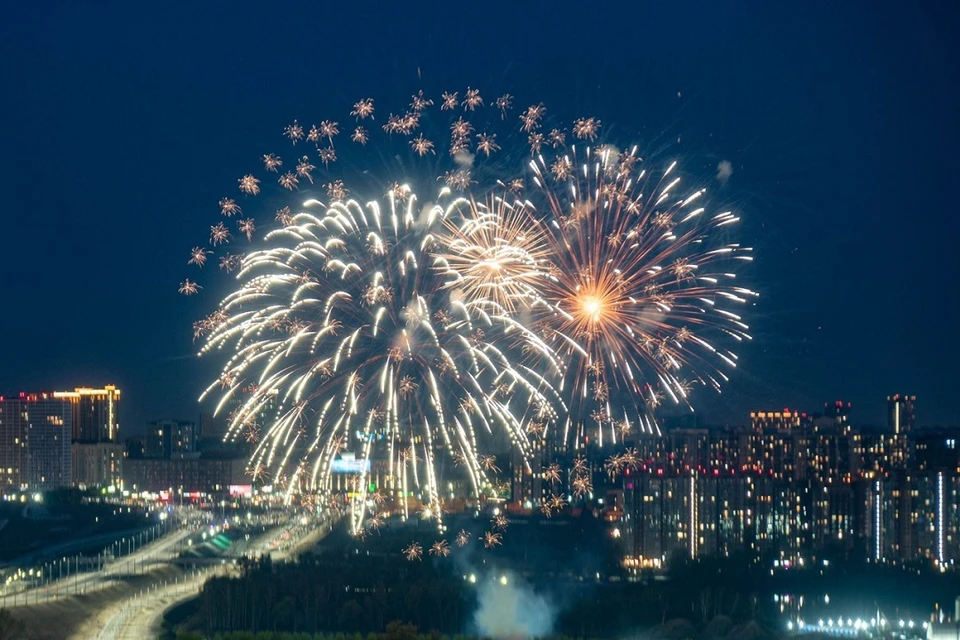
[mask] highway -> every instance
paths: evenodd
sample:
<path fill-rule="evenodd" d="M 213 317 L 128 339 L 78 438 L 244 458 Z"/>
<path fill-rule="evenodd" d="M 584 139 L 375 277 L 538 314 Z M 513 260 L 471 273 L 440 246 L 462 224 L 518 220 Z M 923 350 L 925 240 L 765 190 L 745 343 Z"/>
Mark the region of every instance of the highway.
<path fill-rule="evenodd" d="M 173 531 L 130 554 L 105 562 L 101 570 L 95 571 L 78 572 L 60 579 L 49 580 L 38 586 L 0 596 L 0 607 L 9 608 L 37 604 L 70 595 L 85 593 L 91 590 L 109 585 L 121 577 L 136 573 L 142 573 L 153 566 L 175 559 L 181 550 L 181 543 L 197 533 L 197 528 L 182 528 Z"/>
<path fill-rule="evenodd" d="M 222 564 L 191 572 L 183 578 L 129 598 L 114 607 L 98 635 L 98 640 L 123 640 L 156 637 L 161 633 L 163 625 L 163 614 L 172 607 L 197 595 L 206 581 L 216 575 L 226 575 L 236 571 L 233 564 Z M 332 529 L 331 522 L 306 520 L 299 518 L 292 518 L 282 525 L 273 528 L 251 540 L 247 549 L 240 545 L 232 549 L 230 556 L 235 558 L 249 553 L 253 555 L 269 554 L 274 561 L 285 561 L 322 540 Z"/>

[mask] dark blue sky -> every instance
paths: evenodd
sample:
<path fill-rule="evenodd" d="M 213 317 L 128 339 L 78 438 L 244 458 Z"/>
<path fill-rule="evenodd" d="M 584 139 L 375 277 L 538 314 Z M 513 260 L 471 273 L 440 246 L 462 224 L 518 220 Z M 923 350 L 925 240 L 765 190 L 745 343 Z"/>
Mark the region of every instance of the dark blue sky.
<path fill-rule="evenodd" d="M 126 394 L 122 420 L 127 433 L 140 431 L 145 419 L 196 416 L 195 398 L 213 369 L 193 358 L 190 322 L 204 311 L 204 302 L 176 295 L 188 249 L 206 232 L 214 203 L 291 118 L 335 113 L 365 94 L 401 101 L 418 87 L 417 69 L 430 85 L 462 89 L 470 85 L 596 114 L 622 131 L 649 140 L 681 140 L 680 148 L 710 173 L 725 158 L 736 170 L 720 195 L 746 218 L 740 236 L 758 250 L 752 281 L 763 297 L 750 318 L 757 340 L 741 351 L 741 366 L 721 398 L 702 392 L 698 400 L 708 422 L 737 421 L 752 407 L 816 408 L 837 397 L 854 402 L 857 422 L 882 423 L 885 394 L 917 393 L 919 422 L 959 424 L 960 410 L 955 402 L 960 341 L 955 328 L 960 307 L 956 278 L 958 141 L 958 17 L 955 3 L 811 2 L 638 2 L 618 3 L 498 2 L 389 3 L 290 4 L 280 11 L 262 3 L 43 3 L 41 8 L 5 8 L 0 28 L 0 182 L 3 211 L 0 388 L 4 392 L 117 382 Z"/>

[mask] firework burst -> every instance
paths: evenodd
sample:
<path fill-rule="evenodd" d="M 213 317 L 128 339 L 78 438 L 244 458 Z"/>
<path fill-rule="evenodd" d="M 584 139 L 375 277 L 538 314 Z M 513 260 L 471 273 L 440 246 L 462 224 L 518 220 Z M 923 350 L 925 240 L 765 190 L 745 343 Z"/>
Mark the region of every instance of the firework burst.
<path fill-rule="evenodd" d="M 580 445 L 595 433 L 600 444 L 621 442 L 630 434 L 658 432 L 655 416 L 662 404 L 686 405 L 694 384 L 719 389 L 737 358 L 727 345 L 750 339 L 747 326 L 732 306 L 751 302 L 755 294 L 737 283 L 735 261 L 752 259 L 749 249 L 726 240 L 726 228 L 739 220 L 734 213 L 707 211 L 704 189 L 682 189 L 677 165 L 644 162 L 636 148 L 623 152 L 602 142 L 610 127 L 592 115 L 559 123 L 541 102 L 513 111 L 515 98 L 507 93 L 485 104 L 479 89 L 467 88 L 432 97 L 419 92 L 375 125 L 373 99 L 365 98 L 307 130 L 295 120 L 281 131 L 294 155 L 263 154 L 260 177 L 239 170 L 238 195 L 219 199 L 221 216 L 237 216 L 235 233 L 252 241 L 252 251 L 218 256 L 221 271 L 235 272 L 236 286 L 212 316 L 193 325 L 204 354 L 228 353 L 222 372 L 204 394 L 218 395 L 220 411 L 252 386 L 230 418 L 230 438 L 245 437 L 256 445 L 249 467 L 287 480 L 284 492 L 307 491 L 342 500 L 331 478 L 337 459 L 359 461 L 352 486 L 365 487 L 374 468 L 381 479 L 376 507 L 406 516 L 419 506 L 399 497 L 416 493 L 422 517 L 441 523 L 439 455 L 452 457 L 460 491 L 478 496 L 498 491 L 495 459 L 482 450 L 485 434 L 505 431 L 527 469 L 555 486 L 563 481 L 557 464 L 531 469 L 528 454 L 550 437 Z M 282 193 L 302 193 L 301 200 L 261 219 L 251 201 L 269 188 Z M 571 495 L 580 499 L 593 491 L 589 470 L 576 468 L 569 478 Z M 360 532 L 371 517 L 367 500 L 355 495 L 351 503 L 353 531 Z M 211 249 L 232 243 L 231 229 L 222 220 L 209 228 Z M 356 163 L 356 155 L 369 147 L 377 158 L 399 158 L 396 168 Z M 608 459 L 607 473 L 614 477 L 634 464 L 625 454 Z M 189 263 L 201 268 L 213 251 L 195 246 Z M 181 294 L 196 295 L 203 288 L 189 278 L 180 285 Z M 499 545 L 499 532 L 483 536 L 487 547 Z M 563 507 L 549 499 L 542 504 L 551 513 Z M 249 425 L 263 425 L 254 437 Z"/>
<path fill-rule="evenodd" d="M 502 383 L 524 388 L 530 397 L 539 397 L 543 381 L 515 368 L 496 342 L 505 331 L 533 342 L 540 340 L 493 303 L 460 299 L 450 294 L 446 268 L 433 267 L 437 233 L 457 208 L 435 203 L 421 220 L 418 198 L 406 188 L 403 202 L 391 191 L 384 202 L 307 202 L 305 211 L 294 215 L 288 226 L 265 235 L 266 248 L 248 254 L 237 277 L 241 285 L 220 304 L 222 319 L 208 334 L 202 353 L 229 346 L 236 355 L 228 361 L 220 378 L 206 393 L 225 388 L 220 407 L 244 385 L 253 392 L 231 419 L 231 430 L 240 431 L 272 401 L 279 406 L 276 418 L 262 433 L 251 462 L 283 471 L 291 478 L 286 491 L 303 484 L 313 490 L 330 491 L 333 462 L 345 447 L 366 467 L 383 460 L 397 493 L 416 487 L 423 493 L 424 519 L 442 520 L 435 456 L 441 449 L 461 455 L 475 495 L 490 486 L 485 473 L 498 470 L 492 458 L 479 455 L 476 434 L 503 428 L 522 443 L 525 429 L 508 407 L 485 391 Z M 356 499 L 353 530 L 360 530 L 367 500 Z M 436 202 L 450 196 L 444 188 Z"/>
<path fill-rule="evenodd" d="M 414 542 L 404 548 L 402 552 L 408 561 L 418 561 L 422 559 L 423 550 L 421 545 Z"/>
<path fill-rule="evenodd" d="M 441 540 L 434 543 L 431 547 L 429 551 L 431 555 L 442 557 L 447 557 L 450 555 L 451 551 L 449 544 L 446 540 Z"/>
<path fill-rule="evenodd" d="M 702 204 L 704 188 L 680 193 L 680 178 L 675 175 L 675 162 L 659 170 L 644 167 L 635 148 L 623 153 L 604 147 L 572 148 L 550 164 L 540 155 L 529 164 L 545 217 L 530 218 L 531 233 L 542 232 L 550 249 L 549 266 L 530 298 L 536 324 L 551 335 L 552 347 L 563 355 L 567 368 L 559 388 L 569 400 L 573 418 L 594 414 L 601 446 L 605 437 L 617 442 L 619 420 L 639 423 L 645 432 L 658 431 L 654 415 L 662 397 L 689 406 L 689 378 L 718 390 L 727 377 L 722 369 L 735 367 L 737 356 L 715 339 L 750 340 L 746 323 L 728 307 L 752 301 L 756 294 L 738 284 L 730 262 L 753 259 L 749 249 L 723 240 L 721 229 L 739 221 L 732 212 L 709 213 Z M 577 137 L 589 139 L 598 132 L 599 120 L 578 121 Z M 614 402 L 614 390 L 627 401 Z M 640 404 L 641 409 L 633 414 L 629 409 Z"/>
<path fill-rule="evenodd" d="M 731 212 L 709 213 L 702 204 L 704 188 L 682 193 L 674 162 L 658 170 L 645 167 L 635 148 L 622 154 L 610 146 L 570 148 L 550 159 L 539 154 L 539 145 L 529 165 L 533 192 L 522 200 L 506 193 L 480 204 L 473 200 L 468 222 L 452 231 L 451 255 L 444 256 L 468 296 L 495 298 L 503 308 L 524 312 L 563 363 L 563 371 L 555 387 L 565 403 L 564 441 L 572 429 L 575 446 L 595 427 L 599 443 L 616 442 L 634 430 L 660 433 L 654 414 L 665 399 L 688 407 L 691 381 L 719 390 L 738 357 L 723 343 L 750 340 L 746 323 L 729 307 L 753 301 L 757 294 L 739 284 L 732 263 L 752 260 L 750 249 L 724 240 L 723 229 L 740 220 Z M 592 141 L 599 133 L 600 120 L 589 118 L 575 122 L 575 138 Z M 524 129 L 536 130 L 538 107 L 522 119 Z"/>

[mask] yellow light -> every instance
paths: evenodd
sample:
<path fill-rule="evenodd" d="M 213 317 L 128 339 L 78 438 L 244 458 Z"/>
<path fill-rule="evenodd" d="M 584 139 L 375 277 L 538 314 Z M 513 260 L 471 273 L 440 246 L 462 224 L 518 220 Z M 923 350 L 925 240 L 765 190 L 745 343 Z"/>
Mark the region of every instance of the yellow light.
<path fill-rule="evenodd" d="M 586 315 L 593 321 L 597 321 L 603 310 L 603 304 L 596 296 L 585 296 L 581 303 L 582 308 Z"/>

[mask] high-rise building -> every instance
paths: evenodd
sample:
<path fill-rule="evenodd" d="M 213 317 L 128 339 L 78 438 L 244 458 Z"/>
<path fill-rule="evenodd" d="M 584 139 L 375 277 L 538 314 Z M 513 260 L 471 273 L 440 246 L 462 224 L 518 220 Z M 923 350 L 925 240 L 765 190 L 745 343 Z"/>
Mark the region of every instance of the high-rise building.
<path fill-rule="evenodd" d="M 915 425 L 915 410 L 916 396 L 912 396 L 896 394 L 887 397 L 888 411 L 888 430 L 896 435 L 913 433 Z"/>
<path fill-rule="evenodd" d="M 885 435 L 887 442 L 886 447 L 891 469 L 903 470 L 910 464 L 911 456 L 910 446 L 912 443 L 911 438 L 915 423 L 915 405 L 916 397 L 898 394 L 887 397 L 888 411 L 888 431 Z"/>
<path fill-rule="evenodd" d="M 46 490 L 71 485 L 71 456 L 70 441 L 72 412 L 70 402 L 48 393 L 30 394 L 22 393 L 17 398 L 0 398 L 0 493 L 12 493 L 23 491 Z"/>
<path fill-rule="evenodd" d="M 69 391 L 52 393 L 54 398 L 65 400 L 70 403 L 72 415 L 72 438 L 74 442 L 89 443 L 98 443 L 102 442 L 119 443 L 119 412 L 120 390 L 112 385 L 98 389 L 84 387 Z"/>
<path fill-rule="evenodd" d="M 524 508 L 533 508 L 540 505 L 544 498 L 544 484 L 543 477 L 545 466 L 543 458 L 543 439 L 531 437 L 526 457 L 515 446 L 510 453 L 512 482 L 511 493 L 511 500 Z"/>
<path fill-rule="evenodd" d="M 196 450 L 197 431 L 195 423 L 190 421 L 160 420 L 149 423 L 145 440 L 144 457 L 149 458 L 170 458 L 176 454 L 192 453 Z"/>
<path fill-rule="evenodd" d="M 680 428 L 671 430 L 665 434 L 669 441 L 669 449 L 678 463 L 678 467 L 686 470 L 695 469 L 705 465 L 709 451 L 709 432 L 705 429 Z"/>
<path fill-rule="evenodd" d="M 850 423 L 850 416 L 852 409 L 852 403 L 838 400 L 831 403 L 825 403 L 824 408 L 824 416 L 840 426 L 848 426 Z"/>
<path fill-rule="evenodd" d="M 781 411 L 755 411 L 750 413 L 751 423 L 753 430 L 758 431 L 762 431 L 767 429 L 780 430 L 790 430 L 800 427 L 807 422 L 808 418 L 807 414 L 795 410 L 785 409 Z"/>
<path fill-rule="evenodd" d="M 695 481 L 692 476 L 681 477 L 644 473 L 624 480 L 624 495 L 625 505 L 623 522 L 625 543 L 629 556 L 642 566 L 661 565 L 674 553 L 679 552 L 692 556 L 697 553 L 696 536 L 697 495 Z"/>
<path fill-rule="evenodd" d="M 810 465 L 814 476 L 821 483 L 829 484 L 836 481 L 851 482 L 858 477 L 863 457 L 863 443 L 860 434 L 847 425 L 834 422 L 827 417 L 824 424 L 816 424 L 809 440 Z"/>
<path fill-rule="evenodd" d="M 914 439 L 914 463 L 917 470 L 922 472 L 942 470 L 954 473 L 960 473 L 960 439 L 955 431 L 950 429 L 937 429 L 918 432 Z"/>

